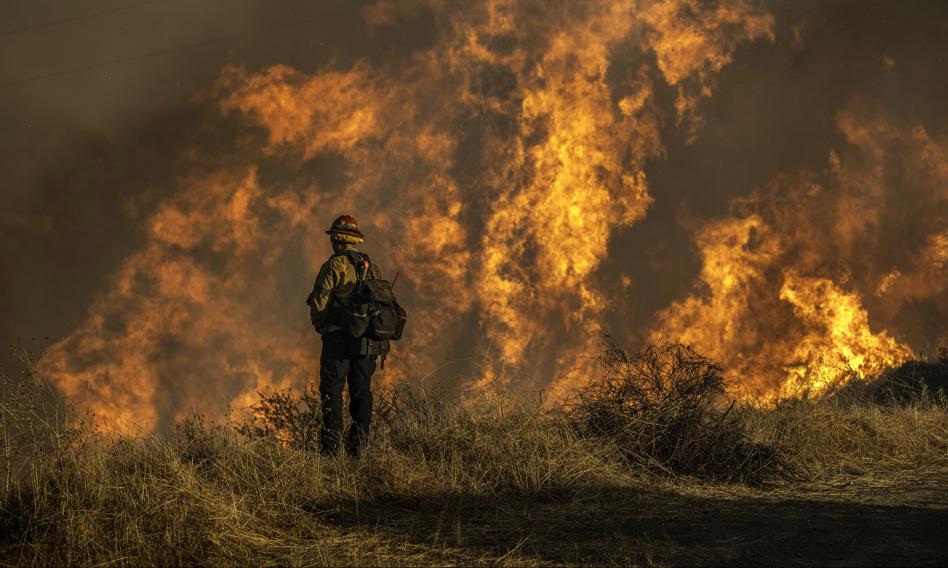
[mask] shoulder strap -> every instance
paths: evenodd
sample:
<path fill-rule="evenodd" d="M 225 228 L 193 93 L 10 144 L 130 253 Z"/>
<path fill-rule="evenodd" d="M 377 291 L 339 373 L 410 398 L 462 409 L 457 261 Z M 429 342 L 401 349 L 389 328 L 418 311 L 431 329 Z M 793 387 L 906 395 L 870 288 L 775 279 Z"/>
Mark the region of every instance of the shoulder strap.
<path fill-rule="evenodd" d="M 334 256 L 345 256 L 349 260 L 356 272 L 356 278 L 360 283 L 365 280 L 369 271 L 370 261 L 369 256 L 358 251 L 351 250 L 347 250 Z"/>

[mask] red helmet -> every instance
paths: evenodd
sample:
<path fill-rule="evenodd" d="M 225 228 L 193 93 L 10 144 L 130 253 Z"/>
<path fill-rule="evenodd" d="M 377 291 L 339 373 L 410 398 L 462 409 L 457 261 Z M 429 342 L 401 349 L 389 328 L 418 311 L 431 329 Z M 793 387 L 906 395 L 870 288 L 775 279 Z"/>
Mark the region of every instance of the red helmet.
<path fill-rule="evenodd" d="M 334 222 L 326 234 L 341 234 L 364 238 L 359 226 L 359 224 L 355 218 L 349 215 L 340 215 Z"/>

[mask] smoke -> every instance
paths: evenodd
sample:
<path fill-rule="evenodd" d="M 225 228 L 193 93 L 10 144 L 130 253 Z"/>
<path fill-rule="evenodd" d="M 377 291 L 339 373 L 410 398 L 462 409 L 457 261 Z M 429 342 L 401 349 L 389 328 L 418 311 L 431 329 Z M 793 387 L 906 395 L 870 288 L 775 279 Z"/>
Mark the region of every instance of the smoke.
<path fill-rule="evenodd" d="M 86 299 L 59 294 L 88 310 L 54 345 L 46 362 L 66 395 L 88 402 L 106 423 L 123 430 L 154 427 L 197 410 L 218 414 L 244 405 L 261 389 L 303 385 L 315 377 L 319 350 L 302 305 L 313 275 L 329 251 L 322 232 L 339 212 L 355 214 L 368 234 L 367 250 L 389 276 L 399 271 L 398 291 L 411 316 L 410 331 L 379 380 L 431 380 L 476 394 L 478 385 L 501 378 L 522 394 L 543 389 L 555 396 L 588 377 L 598 335 L 607 331 L 634 342 L 649 338 L 682 339 L 727 365 L 735 392 L 769 396 L 822 388 L 850 368 L 863 376 L 945 340 L 945 146 L 936 95 L 944 84 L 920 80 L 931 66 L 919 60 L 929 47 L 879 29 L 883 17 L 907 27 L 903 8 L 854 17 L 838 4 L 671 1 L 533 2 L 500 0 L 482 3 L 380 2 L 342 9 L 318 26 L 360 38 L 359 46 L 336 45 L 312 57 L 291 49 L 272 59 L 232 55 L 179 117 L 183 133 L 149 144 L 149 128 L 123 129 L 114 139 L 152 149 L 155 160 L 114 174 L 106 189 L 90 189 L 81 206 L 104 212 L 121 243 L 104 249 L 98 262 Z M 142 120 L 160 130 L 168 115 L 153 114 Z M 130 180 L 133 190 L 121 198 L 107 192 Z M 106 143 L 116 162 L 136 161 Z M 878 44 L 853 54 L 873 33 Z"/>
<path fill-rule="evenodd" d="M 233 125 L 219 117 L 212 103 L 195 103 L 195 94 L 211 85 L 231 58 L 259 68 L 279 62 L 313 70 L 334 59 L 342 65 L 363 58 L 377 58 L 393 43 L 390 37 L 369 38 L 356 3 L 345 1 L 312 2 L 288 0 L 276 11 L 269 3 L 255 0 L 209 0 L 198 3 L 165 0 L 158 2 L 127 2 L 128 9 L 97 3 L 0 2 L 0 140 L 0 164 L 4 172 L 3 205 L 0 209 L 0 338 L 5 345 L 18 336 L 61 338 L 83 322 L 87 309 L 123 260 L 139 248 L 145 237 L 145 221 L 155 205 L 176 191 L 175 180 L 196 165 L 187 149 L 205 148 L 201 162 L 233 154 Z M 413 30 L 396 39 L 405 51 L 431 41 L 429 31 Z"/>

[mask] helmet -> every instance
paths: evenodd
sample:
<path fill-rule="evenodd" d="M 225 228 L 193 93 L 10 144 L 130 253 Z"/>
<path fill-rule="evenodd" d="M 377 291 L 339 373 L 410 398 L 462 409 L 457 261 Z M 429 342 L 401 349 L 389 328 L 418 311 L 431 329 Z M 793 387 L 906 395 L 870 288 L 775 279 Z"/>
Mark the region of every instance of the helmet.
<path fill-rule="evenodd" d="M 339 234 L 352 236 L 360 238 L 364 238 L 357 221 L 355 218 L 349 215 L 340 215 L 333 223 L 329 230 L 325 231 L 330 235 Z"/>

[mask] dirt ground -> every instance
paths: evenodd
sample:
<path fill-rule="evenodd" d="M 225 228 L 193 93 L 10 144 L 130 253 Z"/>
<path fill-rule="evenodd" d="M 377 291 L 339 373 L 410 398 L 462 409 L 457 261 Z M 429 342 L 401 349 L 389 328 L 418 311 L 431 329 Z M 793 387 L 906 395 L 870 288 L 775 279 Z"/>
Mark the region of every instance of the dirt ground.
<path fill-rule="evenodd" d="M 352 516 L 353 504 L 341 504 L 339 517 L 334 519 L 342 528 L 383 534 L 386 541 L 440 549 L 446 563 L 566 564 L 787 566 L 948 565 L 948 470 L 888 479 L 856 478 L 832 484 L 802 487 L 758 489 L 678 483 L 662 487 L 610 488 L 579 494 L 549 493 L 511 498 L 476 499 L 443 495 L 409 502 L 397 499 L 359 503 L 357 517 Z"/>

